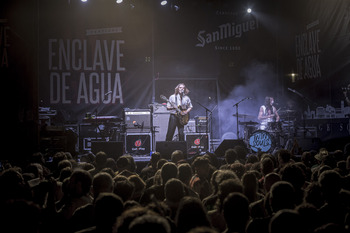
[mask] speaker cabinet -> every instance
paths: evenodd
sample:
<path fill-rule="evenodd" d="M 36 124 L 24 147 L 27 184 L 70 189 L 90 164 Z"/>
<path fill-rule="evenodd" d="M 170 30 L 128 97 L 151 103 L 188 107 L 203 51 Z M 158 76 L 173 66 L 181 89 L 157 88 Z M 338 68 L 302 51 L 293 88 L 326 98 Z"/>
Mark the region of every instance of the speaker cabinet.
<path fill-rule="evenodd" d="M 204 152 L 208 151 L 209 147 L 208 148 L 209 142 L 209 138 L 208 134 L 186 134 L 187 150 L 188 155 L 198 155 Z"/>
<path fill-rule="evenodd" d="M 118 158 L 122 155 L 124 154 L 124 147 L 123 142 L 116 142 L 98 141 L 92 141 L 91 144 L 91 151 L 95 154 L 99 152 L 100 151 L 102 151 L 106 153 L 108 157 L 110 157 L 116 160 Z"/>
<path fill-rule="evenodd" d="M 143 133 L 145 134 L 137 133 L 127 133 L 126 137 L 125 138 L 125 145 L 126 153 L 128 153 L 132 155 L 149 155 L 152 150 L 151 141 L 152 143 L 152 137 L 150 133 Z"/>
<path fill-rule="evenodd" d="M 155 141 L 165 141 L 166 139 L 166 137 L 168 126 L 169 121 L 170 113 L 153 113 L 153 125 L 155 128 Z M 177 127 L 174 134 L 174 137 L 177 137 L 178 133 Z M 185 128 L 186 130 L 186 125 Z"/>
<path fill-rule="evenodd" d="M 195 117 L 196 133 L 205 133 L 209 132 L 208 123 L 208 121 L 206 117 L 204 116 L 197 116 Z"/>
<path fill-rule="evenodd" d="M 126 127 L 126 131 L 129 133 L 145 133 L 150 132 L 151 128 L 151 113 L 149 109 L 124 109 L 124 118 Z"/>
<path fill-rule="evenodd" d="M 224 156 L 227 149 L 232 149 L 236 146 L 240 146 L 246 149 L 246 145 L 243 140 L 226 139 L 221 142 L 221 143 L 217 148 L 215 151 L 215 155 L 218 156 Z"/>
<path fill-rule="evenodd" d="M 156 142 L 156 151 L 160 153 L 162 157 L 168 160 L 172 159 L 171 158 L 171 154 L 176 150 L 181 150 L 184 154 L 185 158 L 187 158 L 187 142 L 185 141 L 160 141 Z"/>

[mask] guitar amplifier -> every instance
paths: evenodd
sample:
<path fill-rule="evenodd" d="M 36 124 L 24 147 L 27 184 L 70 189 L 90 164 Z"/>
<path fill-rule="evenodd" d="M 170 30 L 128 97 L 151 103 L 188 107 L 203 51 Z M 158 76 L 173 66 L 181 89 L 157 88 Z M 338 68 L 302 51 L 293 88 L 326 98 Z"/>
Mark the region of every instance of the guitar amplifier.
<path fill-rule="evenodd" d="M 208 121 L 206 117 L 204 116 L 196 116 L 195 118 L 196 132 L 199 133 L 205 133 L 209 132 L 209 128 L 207 128 L 208 126 Z"/>
<path fill-rule="evenodd" d="M 125 128 L 127 133 L 147 133 L 151 131 L 151 113 L 150 109 L 131 109 L 125 108 L 124 111 L 124 118 Z"/>
<path fill-rule="evenodd" d="M 195 133 L 196 131 L 196 129 L 195 120 L 189 120 L 188 124 L 184 126 L 184 133 Z"/>

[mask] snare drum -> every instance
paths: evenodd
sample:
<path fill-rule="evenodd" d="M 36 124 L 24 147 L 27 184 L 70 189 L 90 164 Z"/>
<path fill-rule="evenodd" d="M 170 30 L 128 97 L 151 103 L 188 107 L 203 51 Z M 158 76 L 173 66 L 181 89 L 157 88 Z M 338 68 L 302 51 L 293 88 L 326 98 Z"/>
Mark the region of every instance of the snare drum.
<path fill-rule="evenodd" d="M 249 139 L 249 145 L 254 152 L 262 151 L 263 152 L 267 152 L 271 149 L 273 141 L 271 134 L 269 132 L 262 130 L 256 130 Z"/>

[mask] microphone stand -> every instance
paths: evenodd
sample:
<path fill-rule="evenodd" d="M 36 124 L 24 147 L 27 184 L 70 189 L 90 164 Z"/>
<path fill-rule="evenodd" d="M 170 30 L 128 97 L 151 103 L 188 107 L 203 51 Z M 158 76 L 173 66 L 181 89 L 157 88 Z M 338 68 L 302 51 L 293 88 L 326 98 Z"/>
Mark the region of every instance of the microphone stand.
<path fill-rule="evenodd" d="M 238 109 L 239 109 L 238 106 L 240 103 L 248 99 L 248 97 L 244 98 L 238 102 L 233 105 L 233 107 L 236 107 L 236 115 L 235 113 L 236 117 L 236 121 L 237 127 L 236 126 L 237 130 L 236 132 L 237 134 L 237 139 L 239 139 L 239 123 L 238 116 L 239 118 Z"/>
<path fill-rule="evenodd" d="M 102 134 L 99 124 L 98 117 L 99 113 L 99 109 L 100 105 L 98 104 L 94 110 L 93 113 L 95 113 L 95 117 L 96 131 L 96 142 L 97 140 L 99 135 L 106 140 L 107 140 L 107 136 L 106 138 L 105 134 Z M 111 94 L 112 92 L 110 91 L 106 93 L 103 98 L 102 103 L 106 100 L 107 96 Z M 108 135 L 108 142 L 110 138 L 109 137 Z"/>
<path fill-rule="evenodd" d="M 210 141 L 209 139 L 210 150 L 208 151 L 211 151 L 213 147 L 212 142 L 212 113 L 217 107 L 217 105 L 211 110 L 206 107 L 197 101 L 196 100 L 194 101 L 206 110 L 206 121 L 207 119 L 206 126 L 206 135 L 210 134 Z M 210 131 L 209 128 L 209 123 L 210 125 Z"/>

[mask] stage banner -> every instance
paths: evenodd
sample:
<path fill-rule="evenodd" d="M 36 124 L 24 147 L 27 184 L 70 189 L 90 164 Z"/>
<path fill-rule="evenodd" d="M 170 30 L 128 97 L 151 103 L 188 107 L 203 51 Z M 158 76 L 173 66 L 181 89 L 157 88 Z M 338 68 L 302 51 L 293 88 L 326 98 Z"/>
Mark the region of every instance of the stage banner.
<path fill-rule="evenodd" d="M 121 6 L 112 2 L 91 1 L 84 3 L 79 1 L 70 3 L 60 1 L 56 3 L 40 1 L 39 18 L 39 55 L 40 59 L 39 72 L 39 94 L 40 104 L 44 107 L 50 107 L 58 111 L 57 122 L 79 122 L 88 111 L 93 115 L 112 115 L 121 117 L 123 108 L 145 108 L 151 101 L 152 94 L 151 51 L 152 27 L 148 8 L 141 8 L 135 9 L 130 5 Z"/>
<path fill-rule="evenodd" d="M 291 76 L 288 84 L 295 90 L 302 94 L 301 98 L 306 100 L 306 104 L 312 107 L 328 104 L 337 107 L 341 107 L 341 101 L 345 101 L 345 97 L 342 89 L 350 84 L 350 61 L 349 57 L 350 51 L 350 2 L 346 0 L 326 1 L 328 0 L 309 0 L 307 1 L 298 1 L 294 6 L 300 13 L 292 19 L 296 24 L 291 28 L 295 32 L 290 37 L 294 56 L 294 61 L 291 61 L 294 66 L 295 75 Z"/>

